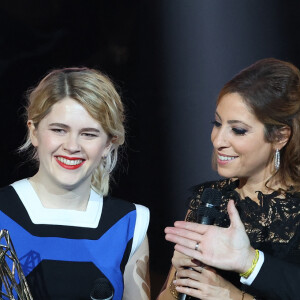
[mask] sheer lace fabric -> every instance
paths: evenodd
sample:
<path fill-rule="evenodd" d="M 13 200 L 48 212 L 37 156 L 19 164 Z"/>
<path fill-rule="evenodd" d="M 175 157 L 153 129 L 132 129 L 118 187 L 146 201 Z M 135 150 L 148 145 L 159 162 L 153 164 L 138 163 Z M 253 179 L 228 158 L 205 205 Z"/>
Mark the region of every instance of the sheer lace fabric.
<path fill-rule="evenodd" d="M 201 196 L 205 188 L 211 188 L 218 189 L 222 194 L 222 203 L 220 209 L 220 215 L 215 221 L 215 225 L 223 227 L 227 227 L 231 224 L 227 212 L 227 204 L 230 199 L 234 200 L 237 208 L 250 240 L 252 246 L 281 259 L 295 263 L 300 264 L 300 193 L 292 192 L 287 192 L 283 195 L 276 191 L 269 194 L 264 194 L 258 190 L 257 193 L 259 204 L 247 197 L 242 200 L 236 189 L 238 186 L 238 180 L 225 179 L 220 181 L 208 182 L 199 185 L 193 188 L 193 192 L 189 202 L 189 210 L 186 219 L 193 222 L 197 221 L 197 209 L 201 203 Z M 235 284 L 239 285 L 239 278 L 230 272 L 222 272 L 226 278 Z"/>

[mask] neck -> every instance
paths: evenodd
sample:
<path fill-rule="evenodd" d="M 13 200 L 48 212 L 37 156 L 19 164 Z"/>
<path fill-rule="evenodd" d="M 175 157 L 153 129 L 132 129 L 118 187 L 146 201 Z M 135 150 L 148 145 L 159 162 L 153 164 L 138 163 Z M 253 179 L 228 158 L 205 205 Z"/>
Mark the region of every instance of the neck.
<path fill-rule="evenodd" d="M 238 193 L 240 194 L 243 199 L 247 196 L 254 201 L 258 203 L 259 203 L 259 201 L 257 197 L 257 191 L 260 191 L 265 194 L 271 193 L 275 190 L 277 190 L 281 188 L 285 188 L 275 179 L 277 178 L 273 178 L 272 179 L 270 175 L 270 181 L 269 181 L 267 186 L 266 187 L 267 178 L 265 178 L 261 180 L 254 180 L 250 178 L 239 178 L 239 185 L 237 189 Z"/>
<path fill-rule="evenodd" d="M 40 180 L 38 173 L 29 179 L 29 180 L 38 196 L 44 208 L 59 209 L 65 209 L 72 210 L 85 211 L 86 210 L 90 194 L 90 182 L 80 184 L 79 186 L 71 189 L 61 187 L 56 184 L 52 182 L 44 182 L 44 180 Z"/>
<path fill-rule="evenodd" d="M 266 183 L 267 179 L 260 180 L 254 181 L 256 180 L 251 180 L 251 178 L 239 178 L 239 185 L 237 190 L 241 196 L 243 198 L 248 197 L 254 201 L 258 203 L 259 203 L 259 201 L 257 197 L 257 191 L 260 191 L 264 193 L 268 193 L 272 190 L 266 187 Z"/>
<path fill-rule="evenodd" d="M 239 186 L 237 190 L 243 199 L 247 196 L 257 203 L 259 203 L 259 201 L 257 197 L 257 191 L 260 191 L 265 194 L 266 194 L 270 193 L 280 187 L 276 184 L 276 179 L 272 176 L 274 173 L 274 168 L 272 162 L 270 163 L 259 170 L 254 174 L 248 177 L 238 178 L 239 180 Z M 268 183 L 268 187 L 266 186 L 266 182 L 270 179 Z"/>

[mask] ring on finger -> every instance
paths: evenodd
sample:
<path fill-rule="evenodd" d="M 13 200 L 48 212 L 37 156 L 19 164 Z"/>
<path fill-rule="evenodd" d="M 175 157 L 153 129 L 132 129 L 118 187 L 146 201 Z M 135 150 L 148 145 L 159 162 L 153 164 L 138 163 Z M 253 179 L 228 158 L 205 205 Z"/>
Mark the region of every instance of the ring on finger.
<path fill-rule="evenodd" d="M 195 249 L 197 252 L 199 247 L 199 242 L 196 242 Z"/>

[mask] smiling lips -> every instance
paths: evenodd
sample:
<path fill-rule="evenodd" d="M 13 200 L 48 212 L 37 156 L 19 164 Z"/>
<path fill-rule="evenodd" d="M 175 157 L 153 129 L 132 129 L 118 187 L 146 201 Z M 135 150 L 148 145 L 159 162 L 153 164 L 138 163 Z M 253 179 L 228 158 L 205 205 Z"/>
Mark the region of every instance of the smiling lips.
<path fill-rule="evenodd" d="M 230 156 L 218 154 L 218 163 L 221 164 L 226 164 L 232 161 L 239 156 Z"/>
<path fill-rule="evenodd" d="M 71 157 L 60 156 L 56 156 L 55 158 L 59 165 L 66 169 L 70 169 L 72 170 L 77 169 L 83 165 L 85 161 L 85 160 L 81 158 Z"/>

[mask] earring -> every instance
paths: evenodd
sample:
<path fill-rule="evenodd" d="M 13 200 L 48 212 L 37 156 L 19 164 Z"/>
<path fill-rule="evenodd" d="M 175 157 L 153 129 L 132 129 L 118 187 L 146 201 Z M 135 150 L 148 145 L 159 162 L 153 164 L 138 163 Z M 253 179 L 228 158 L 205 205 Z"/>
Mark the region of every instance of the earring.
<path fill-rule="evenodd" d="M 278 171 L 280 166 L 280 153 L 279 149 L 276 149 L 275 153 L 275 157 L 274 162 L 276 171 Z"/>

